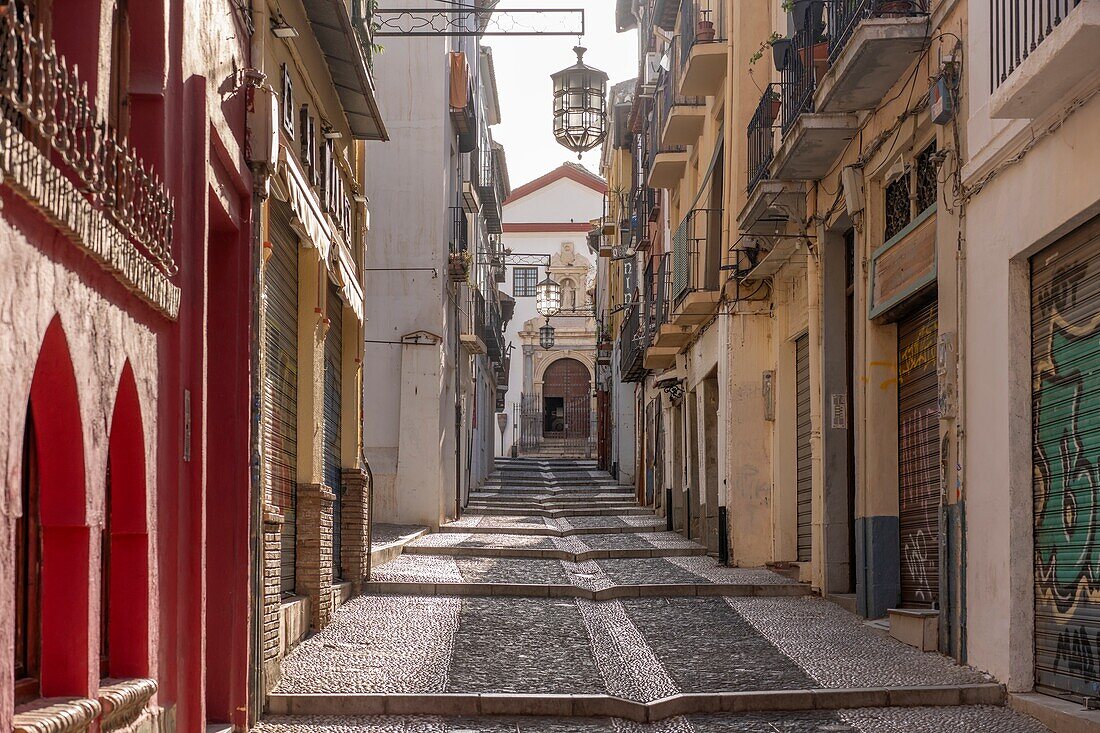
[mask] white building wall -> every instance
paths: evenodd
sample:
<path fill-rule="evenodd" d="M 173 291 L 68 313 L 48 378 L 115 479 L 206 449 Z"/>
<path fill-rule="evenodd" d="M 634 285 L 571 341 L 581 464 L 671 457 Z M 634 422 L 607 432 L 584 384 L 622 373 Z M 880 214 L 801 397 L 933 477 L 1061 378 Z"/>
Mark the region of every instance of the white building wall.
<path fill-rule="evenodd" d="M 588 250 L 585 232 L 549 229 L 537 232 L 507 232 L 508 225 L 518 223 L 586 223 L 601 216 L 603 208 L 603 195 L 598 191 L 568 178 L 562 178 L 536 191 L 505 205 L 503 212 L 506 232 L 503 237 L 504 247 L 515 253 L 552 255 L 561 252 L 563 243 L 572 243 L 577 254 L 588 262 L 595 273 L 595 259 Z M 519 337 L 526 321 L 538 317 L 534 297 L 515 297 L 513 286 L 513 267 L 508 267 L 506 283 L 500 284 L 500 290 L 514 297 L 516 301 L 515 313 L 505 332 L 505 343 L 513 345 L 505 410 L 508 416 L 504 445 L 506 455 L 512 447 L 515 410 L 523 391 L 524 359 Z M 546 277 L 546 267 L 539 266 L 538 281 Z"/>

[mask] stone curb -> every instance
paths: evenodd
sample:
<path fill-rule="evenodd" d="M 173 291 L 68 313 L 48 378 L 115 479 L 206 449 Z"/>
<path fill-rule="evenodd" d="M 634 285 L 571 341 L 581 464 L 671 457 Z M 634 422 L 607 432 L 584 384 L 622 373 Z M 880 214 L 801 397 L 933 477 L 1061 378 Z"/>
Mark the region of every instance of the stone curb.
<path fill-rule="evenodd" d="M 519 509 L 534 507 L 546 510 L 595 509 L 610 509 L 614 508 L 629 509 L 639 509 L 637 502 L 630 499 L 580 499 L 573 501 L 565 501 L 551 498 L 533 497 L 529 500 L 495 497 L 472 497 L 466 508 L 484 508 Z"/>
<path fill-rule="evenodd" d="M 372 568 L 391 562 L 402 554 L 407 549 L 407 545 L 414 540 L 424 536 L 429 533 L 428 527 L 424 527 L 419 530 L 408 535 L 403 536 L 399 539 L 375 548 L 371 547 L 371 564 Z"/>
<path fill-rule="evenodd" d="M 553 518 L 563 518 L 583 516 L 636 516 L 653 515 L 652 510 L 640 507 L 580 508 L 576 509 L 547 509 L 536 507 L 510 508 L 499 508 L 491 506 L 479 506 L 468 505 L 463 513 L 467 515 L 529 516 L 539 516 Z"/>
<path fill-rule="evenodd" d="M 598 590 L 563 584 L 483 583 L 456 582 L 452 583 L 434 583 L 383 581 L 373 581 L 363 584 L 363 593 L 375 595 L 406 595 L 484 597 L 494 596 L 564 598 L 580 598 L 596 601 L 642 597 L 693 597 L 697 596 L 748 597 L 799 597 L 812 595 L 810 586 L 798 584 L 710 584 L 702 583 L 617 585 Z"/>
<path fill-rule="evenodd" d="M 591 550 L 576 553 L 558 549 L 517 548 L 501 547 L 428 546 L 406 546 L 403 554 L 412 555 L 428 555 L 462 557 L 480 557 L 561 560 L 575 562 L 604 559 L 664 558 L 673 557 L 703 556 L 707 554 L 706 547 L 636 549 L 632 548 L 605 550 Z"/>
<path fill-rule="evenodd" d="M 270 694 L 267 698 L 267 715 L 331 715 L 354 716 L 381 715 L 612 717 L 641 723 L 655 722 L 682 715 L 716 713 L 784 712 L 890 707 L 951 707 L 969 705 L 1004 705 L 1006 696 L 1003 686 L 993 683 L 952 686 L 793 690 L 741 692 L 684 693 L 648 702 L 641 702 L 608 695 L 568 694 L 453 693 L 423 694 Z"/>
<path fill-rule="evenodd" d="M 607 534 L 659 532 L 667 531 L 664 524 L 644 525 L 620 527 L 587 527 L 564 530 L 548 527 L 488 527 L 444 525 L 440 527 L 439 532 L 444 533 L 502 534 L 543 536 L 552 537 L 564 537 L 589 534 Z"/>

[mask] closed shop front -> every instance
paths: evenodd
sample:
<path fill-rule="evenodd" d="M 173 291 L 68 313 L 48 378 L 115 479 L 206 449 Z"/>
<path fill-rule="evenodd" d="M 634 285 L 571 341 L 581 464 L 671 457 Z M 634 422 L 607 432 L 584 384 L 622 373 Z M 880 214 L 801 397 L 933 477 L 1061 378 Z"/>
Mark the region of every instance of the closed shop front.
<path fill-rule="evenodd" d="M 809 367 L 809 338 L 805 333 L 795 341 L 795 386 L 796 408 L 796 475 L 797 519 L 797 561 L 802 562 L 811 562 L 812 532 L 812 486 L 811 409 Z"/>
<path fill-rule="evenodd" d="M 1032 258 L 1031 269 L 1034 548 L 1036 685 L 1042 690 L 1068 696 L 1100 697 L 1100 470 L 1100 275 L 1100 220 L 1094 220 Z"/>
<path fill-rule="evenodd" d="M 940 500 L 939 479 L 940 467 L 938 391 L 938 380 L 936 368 L 937 306 L 934 297 L 931 301 L 898 321 L 898 468 L 900 555 L 900 577 L 902 606 L 909 608 L 932 608 L 937 603 L 939 582 L 939 516 Z"/>
<path fill-rule="evenodd" d="M 340 578 L 341 556 L 341 532 L 343 493 L 341 475 L 340 448 L 341 434 L 342 330 L 343 303 L 337 289 L 330 285 L 327 300 L 327 316 L 329 323 L 324 345 L 324 415 L 323 438 L 323 466 L 324 482 L 334 493 L 336 497 L 333 507 L 333 579 Z"/>
<path fill-rule="evenodd" d="M 271 205 L 269 220 L 269 239 L 273 249 L 264 269 L 265 323 L 265 338 L 266 356 L 263 397 L 264 445 L 269 486 L 273 503 L 282 511 L 280 574 L 282 593 L 289 596 L 295 592 L 296 535 L 298 337 L 298 240 L 289 223 L 289 212 L 278 203 Z"/>

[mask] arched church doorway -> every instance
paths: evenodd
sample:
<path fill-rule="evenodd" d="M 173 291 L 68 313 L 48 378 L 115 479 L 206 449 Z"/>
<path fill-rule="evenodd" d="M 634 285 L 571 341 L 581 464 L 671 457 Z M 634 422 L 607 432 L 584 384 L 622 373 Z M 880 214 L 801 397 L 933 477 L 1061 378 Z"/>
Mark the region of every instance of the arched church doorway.
<path fill-rule="evenodd" d="M 588 438 L 589 422 L 591 382 L 588 370 L 580 361 L 570 358 L 562 358 L 552 363 L 546 370 L 543 380 L 543 434 L 545 438 Z"/>

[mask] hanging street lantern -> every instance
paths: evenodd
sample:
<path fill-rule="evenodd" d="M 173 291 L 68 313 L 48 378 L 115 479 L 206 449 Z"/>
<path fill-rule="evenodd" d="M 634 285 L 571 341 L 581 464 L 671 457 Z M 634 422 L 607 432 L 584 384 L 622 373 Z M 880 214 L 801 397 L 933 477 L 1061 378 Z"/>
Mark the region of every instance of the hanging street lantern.
<path fill-rule="evenodd" d="M 553 347 L 555 342 L 555 330 L 547 318 L 546 324 L 539 328 L 539 342 L 542 349 L 547 350 Z"/>
<path fill-rule="evenodd" d="M 577 153 L 580 160 L 581 153 L 591 150 L 601 144 L 607 134 L 606 89 L 608 74 L 584 64 L 583 55 L 586 49 L 578 45 L 573 49 L 577 56 L 577 63 L 552 75 L 554 99 L 554 111 L 553 132 L 558 143 Z"/>
<path fill-rule="evenodd" d="M 560 284 L 547 275 L 547 277 L 536 285 L 536 309 L 539 314 L 548 318 L 555 315 L 561 310 L 562 294 L 562 289 Z"/>

